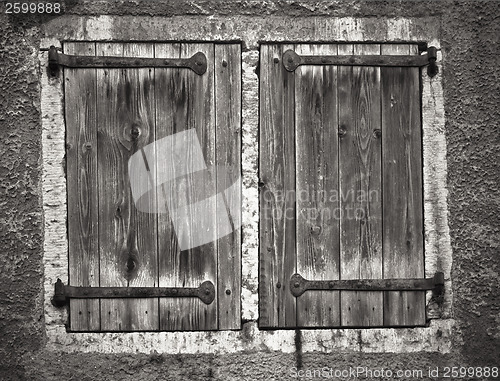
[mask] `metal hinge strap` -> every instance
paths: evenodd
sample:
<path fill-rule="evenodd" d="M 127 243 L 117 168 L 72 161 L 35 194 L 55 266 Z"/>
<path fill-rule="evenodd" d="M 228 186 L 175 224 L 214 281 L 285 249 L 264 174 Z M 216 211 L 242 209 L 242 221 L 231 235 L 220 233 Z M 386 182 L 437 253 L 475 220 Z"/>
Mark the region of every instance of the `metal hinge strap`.
<path fill-rule="evenodd" d="M 169 297 L 196 297 L 206 304 L 211 304 L 215 298 L 215 285 L 210 281 L 206 281 L 196 288 L 170 287 L 78 287 L 65 285 L 59 278 L 55 284 L 55 292 L 52 300 L 52 304 L 58 307 L 66 306 L 68 299 L 107 298 L 146 298 Z"/>
<path fill-rule="evenodd" d="M 436 272 L 433 278 L 413 279 L 368 279 L 346 280 L 308 280 L 304 278 L 299 274 L 292 275 L 290 282 L 290 291 L 296 297 L 298 297 L 308 290 L 333 290 L 356 291 L 418 291 L 433 290 L 434 295 L 442 295 L 444 291 L 444 274 L 441 272 Z"/>
<path fill-rule="evenodd" d="M 300 65 L 329 65 L 352 66 L 376 66 L 399 67 L 421 67 L 429 65 L 428 70 L 428 74 L 432 76 L 436 75 L 438 71 L 436 63 L 437 51 L 436 47 L 428 47 L 427 54 L 421 55 L 326 55 L 322 56 L 318 55 L 299 55 L 292 50 L 288 50 L 283 53 L 283 64 L 286 70 L 292 72 Z"/>
<path fill-rule="evenodd" d="M 197 52 L 191 58 L 157 58 L 135 57 L 90 56 L 82 56 L 70 55 L 59 53 L 55 47 L 51 46 L 49 49 L 49 68 L 52 75 L 56 75 L 60 66 L 75 68 L 137 68 L 156 67 L 163 68 L 167 67 L 186 68 L 193 70 L 196 74 L 201 75 L 205 73 L 207 69 L 207 60 L 205 54 L 201 52 Z"/>

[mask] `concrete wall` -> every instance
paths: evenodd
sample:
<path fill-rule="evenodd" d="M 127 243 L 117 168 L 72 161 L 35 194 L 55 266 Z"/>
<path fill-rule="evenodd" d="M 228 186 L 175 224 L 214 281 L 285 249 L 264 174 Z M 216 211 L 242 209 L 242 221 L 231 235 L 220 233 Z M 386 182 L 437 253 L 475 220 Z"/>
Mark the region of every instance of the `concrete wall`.
<path fill-rule="evenodd" d="M 175 16 L 175 20 L 203 17 L 234 20 L 267 17 L 279 19 L 290 16 L 290 23 L 299 18 L 359 17 L 376 19 L 381 17 L 404 18 L 439 18 L 440 31 L 435 32 L 441 44 L 444 65 L 442 73 L 448 177 L 448 221 L 453 252 L 452 272 L 454 307 L 450 313 L 456 325 L 452 334 L 448 353 L 358 353 L 354 351 L 330 351 L 326 353 L 302 351 L 302 333 L 290 335 L 295 350 L 287 352 L 253 344 L 244 352 L 219 354 L 101 353 L 63 352 L 55 348 L 45 328 L 43 242 L 45 224 L 43 209 L 50 209 L 49 196 L 42 193 L 42 121 L 41 78 L 38 68 L 38 50 L 57 19 L 20 16 L 1 16 L 1 92 L 0 113 L 1 129 L 0 150 L 3 159 L 0 165 L 1 192 L 0 239 L 1 244 L 0 269 L 0 378 L 5 379 L 140 379 L 220 379 L 292 379 L 294 367 L 309 370 L 327 367 L 344 370 L 351 366 L 392 369 L 422 370 L 426 376 L 429 367 L 446 366 L 497 366 L 500 352 L 500 304 L 498 300 L 499 172 L 495 167 L 500 149 L 498 135 L 499 72 L 497 68 L 500 4 L 496 2 L 355 1 L 343 2 L 239 1 L 223 3 L 212 1 L 177 2 L 121 1 L 67 1 L 67 13 L 80 20 L 84 16 L 146 16 L 153 24 L 161 18 Z M 239 333 L 239 341 L 252 340 L 252 326 Z M 78 27 L 69 25 L 64 34 Z M 170 32 L 182 36 L 180 28 Z M 416 335 L 413 341 L 418 342 L 422 338 Z M 335 347 L 334 339 L 328 345 Z M 286 24 L 281 32 L 286 34 Z"/>

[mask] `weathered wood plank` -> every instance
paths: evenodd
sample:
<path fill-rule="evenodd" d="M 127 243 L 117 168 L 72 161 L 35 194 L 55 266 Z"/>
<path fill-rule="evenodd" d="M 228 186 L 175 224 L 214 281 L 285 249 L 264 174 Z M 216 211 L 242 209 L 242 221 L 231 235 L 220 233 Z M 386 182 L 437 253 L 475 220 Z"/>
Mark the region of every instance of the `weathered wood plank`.
<path fill-rule="evenodd" d="M 205 183 L 205 188 L 196 187 L 194 181 L 190 179 L 192 199 L 205 199 L 206 203 L 199 205 L 194 203 L 190 214 L 190 228 L 198 235 L 202 229 L 206 238 L 210 237 L 207 243 L 190 249 L 188 254 L 191 258 L 192 284 L 198 285 L 207 280 L 212 281 L 218 291 L 217 266 L 217 223 L 215 191 L 216 187 L 215 158 L 215 108 L 214 85 L 214 44 L 191 43 L 181 45 L 181 58 L 188 58 L 200 51 L 206 55 L 207 61 L 207 71 L 204 75 L 200 76 L 190 71 L 186 71 L 188 87 L 188 107 L 189 113 L 188 128 L 196 130 L 203 156 L 205 160 L 210 181 Z M 197 299 L 188 300 L 188 309 L 192 315 L 193 328 L 202 330 L 217 329 L 218 314 L 218 295 L 216 295 L 215 301 L 207 306 Z M 196 178 L 197 174 L 190 176 Z"/>
<path fill-rule="evenodd" d="M 215 118 L 214 95 L 214 44 L 189 44 L 180 45 L 156 44 L 156 56 L 164 57 L 176 54 L 185 59 L 200 51 L 206 55 L 208 63 L 207 72 L 201 76 L 184 69 L 156 69 L 158 87 L 157 94 L 157 137 L 161 138 L 177 133 L 186 132 L 180 136 L 187 137 L 186 131 L 192 130 L 196 137 L 196 146 L 190 142 L 183 151 L 171 148 L 175 151 L 171 167 L 162 170 L 173 171 L 177 178 L 164 184 L 162 188 L 162 194 L 171 221 L 176 221 L 171 227 L 166 217 L 161 217 L 158 241 L 160 256 L 160 286 L 197 287 L 205 280 L 211 280 L 217 288 L 217 262 L 215 180 Z M 208 306 L 195 298 L 178 299 L 160 298 L 160 330 L 204 330 L 217 329 L 217 307 L 218 303 L 217 296 L 215 301 Z M 202 173 L 194 171 L 192 164 L 203 159 L 208 168 Z M 201 175 L 205 180 L 205 186 L 199 186 Z M 204 237 L 202 245 L 195 242 Z M 177 246 L 171 241 L 177 238 Z M 196 147 L 201 149 L 200 157 Z"/>
<path fill-rule="evenodd" d="M 381 181 L 380 92 L 380 68 L 372 67 L 339 67 L 339 128 L 340 132 L 339 145 L 340 154 L 339 167 L 341 210 L 340 228 L 341 234 L 341 279 L 382 279 L 382 210 L 381 206 L 382 196 Z M 341 291 L 342 326 L 381 326 L 383 322 L 383 292 Z M 380 44 L 347 44 L 339 46 L 339 54 L 372 55 L 380 55 Z"/>
<path fill-rule="evenodd" d="M 98 69 L 98 152 L 99 226 L 101 274 L 100 286 L 157 286 L 158 270 L 156 240 L 156 214 L 138 211 L 131 194 L 131 182 L 144 180 L 141 173 L 141 178 L 130 178 L 128 171 L 129 159 L 133 154 L 154 141 L 155 137 L 154 102 L 154 83 L 152 69 Z M 158 316 L 158 300 L 145 299 L 119 299 L 101 300 L 101 329 L 107 331 L 157 330 L 159 325 Z M 97 55 L 153 57 L 153 44 L 144 44 L 97 43 L 96 48 Z M 148 207 L 153 209 L 154 205 Z"/>
<path fill-rule="evenodd" d="M 220 230 L 227 226 L 227 215 L 230 215 L 230 223 L 231 233 L 218 239 L 218 269 L 219 329 L 241 329 L 241 182 L 240 178 L 241 168 L 241 65 L 241 46 L 237 44 L 216 44 L 215 49 L 216 143 L 217 187 L 217 197 L 221 197 L 226 209 L 222 215 L 218 215 L 217 224 Z M 223 235 L 223 231 L 219 231 L 219 236 Z"/>
<path fill-rule="evenodd" d="M 402 278 L 424 277 L 422 191 L 421 140 L 419 68 L 381 68 L 382 120 L 382 153 L 383 197 L 383 262 L 384 278 L 398 277 Z M 412 326 L 425 324 L 425 292 L 384 292 L 384 326 Z M 382 45 L 382 54 L 417 54 L 416 45 L 403 45 Z"/>
<path fill-rule="evenodd" d="M 307 279 L 314 280 L 322 280 L 339 279 L 339 220 L 335 214 L 339 205 L 336 195 L 338 188 L 338 149 L 337 126 L 338 113 L 337 108 L 337 66 L 299 66 L 295 72 L 296 169 L 297 237 L 297 272 Z M 297 325 L 301 327 L 324 327 L 340 325 L 340 296 L 338 291 L 310 291 L 297 298 Z M 296 45 L 295 51 L 299 54 L 312 55 L 337 55 L 337 45 L 307 45 Z"/>
<path fill-rule="evenodd" d="M 99 260 L 97 222 L 98 218 L 97 177 L 97 130 L 96 107 L 96 69 L 74 69 L 66 68 L 64 72 L 66 139 L 68 214 L 69 268 L 69 284 L 76 286 L 99 286 Z M 75 331 L 96 331 L 100 329 L 99 299 L 76 300 L 72 299 L 70 303 L 70 330 Z M 64 43 L 64 53 L 78 55 L 95 55 L 95 43 Z"/>
<path fill-rule="evenodd" d="M 259 294 L 259 326 L 263 328 L 296 326 L 296 302 L 288 287 L 290 278 L 296 270 L 295 220 L 296 216 L 294 195 L 295 189 L 295 150 L 294 101 L 294 74 L 286 71 L 281 61 L 284 51 L 293 47 L 293 45 L 272 45 L 262 44 L 260 54 L 260 141 L 259 172 L 261 185 L 260 194 L 260 259 Z"/>
<path fill-rule="evenodd" d="M 180 272 L 180 249 L 176 233 L 172 222 L 167 203 L 167 195 L 178 193 L 180 198 L 184 195 L 182 191 L 178 191 L 176 187 L 177 182 L 163 182 L 163 177 L 169 178 L 174 176 L 180 159 L 175 157 L 173 141 L 166 141 L 157 151 L 158 159 L 154 163 L 159 183 L 157 191 L 158 205 L 158 237 L 157 241 L 159 257 L 159 287 L 182 287 L 185 282 L 184 276 Z M 159 140 L 185 130 L 187 125 L 187 106 L 185 86 L 185 78 L 181 76 L 182 69 L 155 69 L 156 136 Z M 182 300 L 164 298 L 160 298 L 160 330 L 181 330 L 183 317 L 187 311 L 182 311 Z M 155 46 L 155 57 L 160 58 L 180 58 L 180 44 L 157 44 Z M 160 156 L 167 159 L 159 160 Z"/>

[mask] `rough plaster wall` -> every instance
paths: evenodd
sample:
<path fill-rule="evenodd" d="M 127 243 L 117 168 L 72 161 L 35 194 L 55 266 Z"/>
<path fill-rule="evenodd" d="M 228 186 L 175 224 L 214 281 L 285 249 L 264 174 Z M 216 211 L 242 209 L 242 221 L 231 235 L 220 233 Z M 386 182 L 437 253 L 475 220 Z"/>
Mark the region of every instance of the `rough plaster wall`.
<path fill-rule="evenodd" d="M 499 192 L 500 176 L 499 164 L 500 142 L 500 73 L 499 69 L 500 15 L 500 2 L 488 2 L 479 7 L 456 7 L 453 13 L 445 15 L 451 26 L 444 31 L 445 53 L 449 62 L 444 78 L 447 123 L 449 198 L 451 236 L 454 252 L 454 271 L 452 276 L 460 282 L 455 282 L 456 314 L 464 330 L 464 352 L 471 363 L 498 363 L 500 356 L 500 292 L 499 283 L 500 261 L 500 196 Z"/>
<path fill-rule="evenodd" d="M 281 370 L 302 364 L 305 369 L 325 366 L 345 367 L 349 365 L 418 369 L 441 365 L 494 365 L 500 355 L 500 303 L 498 299 L 499 235 L 499 201 L 498 188 L 500 173 L 498 169 L 500 102 L 498 57 L 500 3 L 494 1 L 388 2 L 361 1 L 339 2 L 244 1 L 219 3 L 215 1 L 172 2 L 160 4 L 142 1 L 82 1 L 68 9 L 78 14 L 145 14 L 169 16 L 175 14 L 287 14 L 293 16 L 321 15 L 348 16 L 413 16 L 441 15 L 443 56 L 446 61 L 444 82 L 448 160 L 450 225 L 454 256 L 454 271 L 455 316 L 462 329 L 464 343 L 455 343 L 456 351 L 450 355 L 348 355 L 252 353 L 215 357 L 211 355 L 187 356 L 74 354 L 61 356 L 43 350 L 44 339 L 41 317 L 41 252 L 42 220 L 39 189 L 40 175 L 40 122 L 36 60 L 38 19 L 0 17 L 1 96 L 0 109 L 0 152 L 2 156 L 0 167 L 0 227 L 0 379 L 69 379 L 73 377 L 84 380 L 147 379 L 270 379 L 269 374 L 278 373 L 276 379 L 291 379 Z"/>
<path fill-rule="evenodd" d="M 88 381 L 92 380 L 109 381 L 119 380 L 124 381 L 180 381 L 189 380 L 204 381 L 209 380 L 232 381 L 252 381 L 256 380 L 277 381 L 286 381 L 298 379 L 292 376 L 298 367 L 311 370 L 327 368 L 345 371 L 357 366 L 368 367 L 374 370 L 422 370 L 425 377 L 429 371 L 427 366 L 438 367 L 451 366 L 457 362 L 453 356 L 437 356 L 433 354 L 425 354 L 418 356 L 403 355 L 396 357 L 387 354 L 369 355 L 353 355 L 337 354 L 323 355 L 311 353 L 300 356 L 272 352 L 270 353 L 241 353 L 222 356 L 206 355 L 171 355 L 167 356 L 158 354 L 144 355 L 119 355 L 77 354 L 58 359 L 44 354 L 39 355 L 32 363 L 28 364 L 28 373 L 32 381 L 56 380 L 69 380 Z M 308 380 L 318 380 L 326 378 L 302 378 Z M 367 380 L 360 372 L 359 380 Z M 54 368 L 47 367 L 49 363 L 55 364 Z M 377 378 L 378 381 L 388 380 L 388 378 Z M 87 366 L 80 365 L 87 362 Z M 419 379 L 410 377 L 408 379 Z"/>
<path fill-rule="evenodd" d="M 42 252 L 42 224 L 40 184 L 40 163 L 41 143 L 37 68 L 38 30 L 35 20 L 25 18 L 23 22 L 9 23 L 5 17 L 0 17 L 0 198 L 0 376 L 14 372 L 12 364 L 19 363 L 21 357 L 26 351 L 39 349 L 43 342 L 43 312 L 41 308 Z"/>

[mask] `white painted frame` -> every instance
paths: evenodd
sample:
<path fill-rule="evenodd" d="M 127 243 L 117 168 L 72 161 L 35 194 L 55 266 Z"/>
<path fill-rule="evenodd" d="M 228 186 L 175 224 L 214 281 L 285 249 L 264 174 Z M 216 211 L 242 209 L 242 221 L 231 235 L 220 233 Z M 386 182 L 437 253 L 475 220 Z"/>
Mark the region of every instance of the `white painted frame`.
<path fill-rule="evenodd" d="M 109 16 L 89 17 L 67 15 L 52 20 L 44 24 L 40 55 L 41 101 L 43 158 L 44 266 L 44 307 L 48 350 L 69 352 L 148 353 L 155 351 L 162 353 L 226 353 L 250 350 L 274 350 L 289 353 L 295 351 L 295 330 L 259 330 L 256 323 L 258 316 L 258 250 L 259 244 L 258 223 L 259 209 L 258 186 L 258 96 L 259 81 L 255 71 L 259 58 L 259 42 L 376 42 L 380 43 L 425 41 L 439 49 L 439 20 L 435 18 L 361 18 L 254 16 L 227 17 L 203 16 L 151 17 L 143 16 Z M 47 48 L 51 45 L 61 47 L 64 41 L 237 41 L 243 42 L 242 63 L 242 156 L 243 180 L 242 305 L 242 318 L 245 323 L 242 331 L 194 332 L 78 333 L 66 332 L 67 314 L 65 308 L 55 308 L 50 302 L 57 277 L 67 284 L 68 275 L 67 208 L 66 203 L 64 99 L 61 78 L 49 78 L 47 74 Z M 439 351 L 446 354 L 452 350 L 452 337 L 458 334 L 452 315 L 451 271 L 452 253 L 448 223 L 446 142 L 442 82 L 443 61 L 438 49 L 439 74 L 432 78 L 422 73 L 423 161 L 425 248 L 425 277 L 432 277 L 436 271 L 444 271 L 446 292 L 443 303 L 438 309 L 428 306 L 428 315 L 435 317 L 428 328 L 320 329 L 301 330 L 302 352 L 399 352 Z"/>

